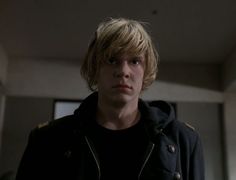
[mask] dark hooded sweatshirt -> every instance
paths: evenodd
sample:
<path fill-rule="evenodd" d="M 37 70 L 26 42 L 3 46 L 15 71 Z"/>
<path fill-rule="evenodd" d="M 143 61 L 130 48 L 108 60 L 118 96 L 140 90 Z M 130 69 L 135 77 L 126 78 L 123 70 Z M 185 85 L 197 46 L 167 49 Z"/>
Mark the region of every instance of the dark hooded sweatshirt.
<path fill-rule="evenodd" d="M 94 93 L 86 98 L 73 115 L 67 116 L 50 122 L 43 126 L 35 128 L 30 134 L 28 144 L 23 156 L 16 176 L 16 180 L 55 180 L 104 180 L 108 177 L 112 180 L 120 179 L 139 180 L 204 180 L 204 166 L 202 148 L 199 136 L 194 130 L 185 124 L 175 119 L 175 114 L 173 108 L 167 103 L 163 101 L 159 101 L 154 104 L 149 104 L 139 99 L 139 110 L 141 113 L 141 119 L 139 123 L 132 127 L 123 131 L 110 132 L 109 130 L 98 126 L 95 122 L 95 117 L 97 105 L 97 93 Z"/>

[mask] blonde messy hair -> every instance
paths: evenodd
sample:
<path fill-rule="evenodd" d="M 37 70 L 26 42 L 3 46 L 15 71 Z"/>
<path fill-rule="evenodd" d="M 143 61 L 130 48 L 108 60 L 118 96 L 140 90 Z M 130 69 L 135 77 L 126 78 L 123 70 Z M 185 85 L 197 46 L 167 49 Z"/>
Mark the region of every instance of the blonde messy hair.
<path fill-rule="evenodd" d="M 156 78 L 157 70 L 158 58 L 158 54 L 152 42 L 151 38 L 147 32 L 144 28 L 141 22 L 133 20 L 121 18 L 116 19 L 110 19 L 101 23 L 98 27 L 92 40 L 90 44 L 81 68 L 81 75 L 84 77 L 88 84 L 89 88 L 93 91 L 97 90 L 97 79 L 100 68 L 102 62 L 113 57 L 124 54 L 135 55 L 139 55 L 144 53 L 145 57 L 145 69 L 144 74 L 143 85 L 142 89 L 146 89 L 147 87 L 151 85 Z"/>

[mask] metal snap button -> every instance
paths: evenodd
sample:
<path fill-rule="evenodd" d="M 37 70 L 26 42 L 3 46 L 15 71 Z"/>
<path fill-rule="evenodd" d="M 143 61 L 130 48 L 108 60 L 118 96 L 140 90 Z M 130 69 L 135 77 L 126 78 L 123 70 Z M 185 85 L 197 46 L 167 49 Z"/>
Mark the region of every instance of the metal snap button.
<path fill-rule="evenodd" d="M 70 158 L 72 153 L 69 149 L 68 151 L 65 152 L 64 155 L 66 158 Z"/>
<path fill-rule="evenodd" d="M 175 149 L 174 145 L 168 145 L 168 149 L 170 151 L 168 152 L 175 153 L 176 149 Z"/>
<path fill-rule="evenodd" d="M 181 178 L 181 176 L 179 172 L 175 172 L 174 177 L 176 180 L 180 180 Z"/>

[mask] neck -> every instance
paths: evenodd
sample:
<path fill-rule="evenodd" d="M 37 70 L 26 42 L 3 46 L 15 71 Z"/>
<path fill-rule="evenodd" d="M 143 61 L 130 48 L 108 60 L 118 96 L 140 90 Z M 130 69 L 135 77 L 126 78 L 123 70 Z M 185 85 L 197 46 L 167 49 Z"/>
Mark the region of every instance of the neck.
<path fill-rule="evenodd" d="M 97 118 L 97 123 L 106 128 L 114 130 L 125 129 L 130 127 L 134 125 L 138 122 L 140 118 L 140 114 L 138 108 L 138 99 L 136 103 L 131 103 L 120 105 L 114 105 L 114 103 L 107 103 L 98 99 L 98 103 Z"/>

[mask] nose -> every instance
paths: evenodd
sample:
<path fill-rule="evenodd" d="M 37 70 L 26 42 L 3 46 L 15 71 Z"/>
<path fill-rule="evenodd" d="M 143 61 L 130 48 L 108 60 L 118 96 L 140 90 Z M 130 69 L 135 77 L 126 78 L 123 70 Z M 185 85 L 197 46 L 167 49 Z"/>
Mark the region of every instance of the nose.
<path fill-rule="evenodd" d="M 129 78 L 130 76 L 130 68 L 127 62 L 125 61 L 122 62 L 118 64 L 117 65 L 114 71 L 114 74 L 112 74 L 116 77 L 121 78 L 125 77 L 123 78 Z"/>

